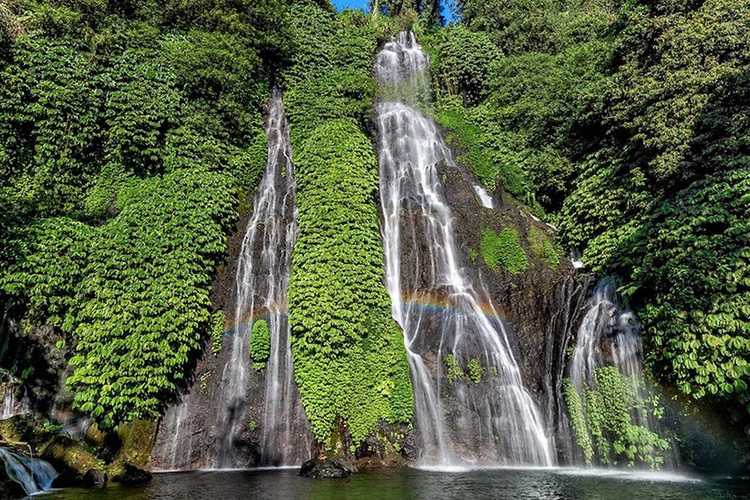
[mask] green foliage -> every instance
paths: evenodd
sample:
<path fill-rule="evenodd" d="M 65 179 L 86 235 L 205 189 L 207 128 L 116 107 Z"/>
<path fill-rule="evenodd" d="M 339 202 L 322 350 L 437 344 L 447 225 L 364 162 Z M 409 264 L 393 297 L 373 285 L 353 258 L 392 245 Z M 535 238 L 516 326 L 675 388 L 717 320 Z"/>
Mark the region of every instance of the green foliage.
<path fill-rule="evenodd" d="M 36 325 L 51 324 L 75 352 L 73 374 L 68 380 L 78 409 L 95 417 L 104 428 L 130 419 L 158 417 L 204 337 L 217 332 L 222 318 L 210 315 L 209 289 L 212 275 L 226 252 L 224 237 L 236 220 L 235 184 L 251 190 L 262 175 L 267 148 L 261 111 L 275 71 L 286 64 L 293 43 L 284 2 L 278 0 L 250 1 L 168 1 L 166 6 L 143 0 L 123 2 L 85 1 L 75 2 L 14 0 L 0 10 L 0 238 L 0 303 L 12 303 Z"/>
<path fill-rule="evenodd" d="M 211 335 L 212 341 L 212 353 L 215 357 L 222 350 L 223 344 L 223 338 L 225 330 L 226 315 L 222 310 L 218 310 L 213 314 L 212 319 Z"/>
<path fill-rule="evenodd" d="M 438 109 L 437 118 L 441 124 L 451 131 L 448 140 L 467 152 L 458 159 L 471 168 L 485 187 L 492 192 L 502 188 L 523 200 L 530 193 L 530 184 L 521 167 L 523 159 L 514 149 L 514 144 L 519 144 L 516 136 L 499 131 L 487 132 L 487 128 L 483 127 L 486 122 L 483 114 L 487 109 L 483 107 L 477 108 L 469 112 L 445 99 Z"/>
<path fill-rule="evenodd" d="M 591 435 L 589 434 L 589 430 L 583 403 L 581 397 L 575 389 L 570 379 L 566 377 L 563 381 L 563 392 L 576 442 L 580 448 L 584 456 L 585 461 L 588 466 L 592 466 L 592 460 L 594 456 L 594 452 Z"/>
<path fill-rule="evenodd" d="M 378 45 L 389 33 L 380 28 L 363 15 L 352 12 L 339 16 L 306 2 L 292 5 L 292 16 L 298 50 L 294 54 L 294 70 L 286 73 L 285 109 L 292 125 L 292 140 L 298 148 L 302 137 L 307 137 L 319 126 L 329 120 L 346 117 L 354 118 L 363 129 L 370 125 L 372 100 L 375 90 L 375 83 L 372 77 L 372 69 Z"/>
<path fill-rule="evenodd" d="M 453 354 L 449 354 L 444 357 L 444 362 L 446 369 L 446 376 L 449 382 L 452 383 L 463 380 L 465 378 L 465 374 L 459 363 Z"/>
<path fill-rule="evenodd" d="M 359 443 L 372 431 L 380 419 L 393 423 L 410 421 L 412 411 L 412 396 L 408 365 L 402 336 L 391 316 L 390 301 L 383 284 L 382 252 L 377 211 L 373 198 L 378 185 L 376 160 L 370 143 L 351 118 L 326 121 L 306 138 L 295 157 L 297 170 L 298 239 L 293 256 L 292 278 L 289 287 L 290 317 L 295 374 L 303 404 L 317 440 L 324 443 L 332 435 L 338 416 L 347 424 L 353 442 Z"/>
<path fill-rule="evenodd" d="M 262 319 L 259 319 L 254 322 L 251 333 L 249 345 L 249 355 L 253 361 L 253 365 L 256 370 L 260 371 L 264 369 L 269 358 L 271 346 L 271 341 L 269 328 L 266 321 Z"/>
<path fill-rule="evenodd" d="M 102 226 L 89 251 L 87 268 L 63 328 L 73 333 L 78 341 L 75 356 L 69 361 L 76 369 L 66 382 L 75 393 L 75 406 L 101 421 L 101 427 L 109 427 L 122 420 L 159 417 L 162 403 L 184 375 L 183 368 L 200 345 L 201 335 L 209 330 L 211 323 L 208 290 L 215 262 L 222 256 L 225 248 L 222 236 L 235 220 L 233 193 L 230 176 L 198 170 L 191 172 L 179 170 L 167 175 L 154 189 L 147 183 L 138 201 L 127 207 L 107 225 Z"/>
<path fill-rule="evenodd" d="M 750 173 L 744 168 L 728 174 L 712 176 L 696 183 L 662 206 L 637 235 L 628 264 L 634 268 L 633 277 L 636 296 L 645 302 L 641 308 L 641 318 L 647 330 L 647 361 L 658 368 L 663 378 L 675 384 L 680 391 L 697 399 L 710 398 L 723 401 L 731 416 L 743 426 L 750 425 L 749 411 L 750 357 L 750 231 Z"/>
<path fill-rule="evenodd" d="M 477 384 L 481 382 L 481 380 L 485 373 L 485 369 L 476 358 L 472 358 L 469 362 L 467 366 L 468 374 L 468 379 Z"/>
<path fill-rule="evenodd" d="M 637 463 L 656 468 L 664 461 L 663 453 L 669 446 L 668 441 L 641 425 L 637 425 L 635 412 L 642 412 L 642 418 L 647 419 L 649 415 L 657 416 L 657 407 L 639 395 L 638 382 L 620 374 L 615 367 L 596 368 L 594 375 L 595 383 L 594 388 L 584 387 L 583 394 L 577 392 L 568 378 L 563 381 L 564 393 L 577 443 L 583 452 L 586 462 L 590 465 L 594 456 L 604 465 L 622 463 L 633 466 Z"/>
<path fill-rule="evenodd" d="M 514 274 L 524 271 L 529 267 L 528 259 L 524 250 L 517 232 L 511 229 L 504 230 L 499 234 L 495 233 L 492 229 L 486 229 L 482 231 L 480 245 L 480 251 L 485 262 L 491 269 L 497 270 L 501 266 L 507 271 Z"/>
<path fill-rule="evenodd" d="M 553 240 L 548 237 L 546 233 L 531 226 L 527 235 L 527 240 L 532 254 L 555 269 L 559 263 L 560 256 Z"/>

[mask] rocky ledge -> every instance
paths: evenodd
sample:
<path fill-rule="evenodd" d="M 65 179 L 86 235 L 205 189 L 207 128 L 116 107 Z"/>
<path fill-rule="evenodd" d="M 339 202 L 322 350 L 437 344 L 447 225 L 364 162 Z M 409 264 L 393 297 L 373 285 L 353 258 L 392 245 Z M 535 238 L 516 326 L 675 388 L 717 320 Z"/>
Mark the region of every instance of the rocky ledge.
<path fill-rule="evenodd" d="M 300 476 L 316 478 L 343 478 L 355 473 L 359 472 L 357 468 L 346 460 L 335 458 L 315 458 L 303 463 L 299 473 Z"/>

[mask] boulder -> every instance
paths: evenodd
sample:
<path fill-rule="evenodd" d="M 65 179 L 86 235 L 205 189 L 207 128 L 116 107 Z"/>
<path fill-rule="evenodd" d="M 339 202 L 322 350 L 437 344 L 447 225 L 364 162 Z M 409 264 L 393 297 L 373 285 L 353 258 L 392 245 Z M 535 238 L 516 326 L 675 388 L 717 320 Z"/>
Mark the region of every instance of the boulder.
<path fill-rule="evenodd" d="M 303 463 L 299 473 L 300 476 L 316 478 L 343 478 L 355 473 L 358 473 L 358 469 L 353 465 L 347 461 L 342 459 L 329 457 L 324 459 L 316 458 Z"/>
<path fill-rule="evenodd" d="M 129 463 L 115 462 L 108 467 L 107 471 L 110 481 L 125 484 L 137 484 L 147 482 L 152 479 L 152 475 L 147 471 L 141 469 Z"/>

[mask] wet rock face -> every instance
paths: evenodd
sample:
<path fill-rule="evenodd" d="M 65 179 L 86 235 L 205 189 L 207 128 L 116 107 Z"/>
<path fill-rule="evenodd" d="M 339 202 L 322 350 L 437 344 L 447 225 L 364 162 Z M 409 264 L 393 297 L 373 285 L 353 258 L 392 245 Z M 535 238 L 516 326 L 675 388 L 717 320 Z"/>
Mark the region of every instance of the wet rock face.
<path fill-rule="evenodd" d="M 304 463 L 301 468 L 299 474 L 301 476 L 315 478 L 343 478 L 353 474 L 358 473 L 358 469 L 353 465 L 347 461 L 339 458 L 329 458 L 324 459 L 316 458 L 310 460 Z"/>
<path fill-rule="evenodd" d="M 226 318 L 220 350 L 213 340 L 208 343 L 192 374 L 178 399 L 161 420 L 152 456 L 151 469 L 162 470 L 280 465 L 273 457 L 263 457 L 263 435 L 269 433 L 273 434 L 277 429 L 264 429 L 265 397 L 267 369 L 258 370 L 253 365 L 246 372 L 246 394 L 244 400 L 227 403 L 225 372 L 232 359 L 232 343 L 238 318 L 234 318 L 238 299 L 236 280 L 244 236 L 252 216 L 253 193 L 245 193 L 240 208 L 240 220 L 235 231 L 228 240 L 227 264 L 221 267 L 213 282 L 211 299 L 214 309 L 224 311 Z M 297 463 L 312 456 L 317 451 L 298 395 L 296 401 L 284 418 L 289 420 L 292 432 L 298 437 L 292 441 L 294 449 L 284 449 L 284 455 L 302 457 Z M 260 261 L 260 245 L 252 249 L 255 261 Z M 263 311 L 252 311 L 257 315 Z M 231 449 L 227 450 L 227 439 Z M 248 318 L 239 318 L 240 322 Z"/>
<path fill-rule="evenodd" d="M 577 279 L 571 262 L 562 251 L 557 267 L 546 263 L 531 251 L 529 237 L 531 231 L 554 239 L 554 229 L 534 219 L 525 207 L 500 191 L 494 198 L 495 209 L 483 207 L 467 173 L 458 168 L 443 164 L 437 167 L 451 211 L 455 239 L 459 254 L 460 264 L 475 286 L 485 287 L 503 325 L 526 386 L 543 414 L 546 427 L 553 430 L 558 461 L 566 464 L 570 459 L 567 419 L 560 392 L 571 336 L 580 320 L 583 305 L 592 284 L 586 277 Z M 466 419 L 481 421 L 483 417 L 468 410 L 467 401 L 481 400 L 492 388 L 486 377 L 492 375 L 477 367 L 473 379 L 467 369 L 468 360 L 457 360 L 465 374 L 448 381 L 448 369 L 436 355 L 440 346 L 439 326 L 425 323 L 424 328 L 428 333 L 415 348 L 421 352 L 431 372 L 436 372 L 436 365 L 441 363 L 441 398 L 447 405 L 447 411 Z M 516 230 L 529 262 L 529 268 L 514 275 L 502 268 L 491 270 L 484 261 L 480 249 L 482 231 L 487 228 L 499 233 L 507 229 Z M 465 427 L 458 422 L 445 431 L 451 435 L 451 441 L 473 447 L 474 454 L 481 457 L 483 446 L 493 447 L 492 440 L 463 435 L 473 424 L 467 421 Z M 415 266 L 403 273 L 426 282 L 425 270 Z M 404 233 L 413 232 L 414 224 L 407 215 L 402 222 Z M 405 255 L 402 262 L 417 262 Z M 415 207 L 414 219 L 419 218 L 419 207 Z M 426 245 L 417 238 L 416 245 Z M 492 456 L 492 449 L 487 449 L 488 456 Z M 455 450 L 460 456 L 463 450 Z"/>

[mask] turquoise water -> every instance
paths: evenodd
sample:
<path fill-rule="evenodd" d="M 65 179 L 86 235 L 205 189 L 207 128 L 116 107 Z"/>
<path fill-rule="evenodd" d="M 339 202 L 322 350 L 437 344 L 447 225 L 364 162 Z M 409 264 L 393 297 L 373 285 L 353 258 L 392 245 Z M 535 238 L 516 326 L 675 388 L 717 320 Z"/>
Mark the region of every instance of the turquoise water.
<path fill-rule="evenodd" d="M 112 486 L 101 489 L 73 489 L 54 492 L 38 497 L 46 500 L 111 499 L 142 500 L 165 500 L 282 499 L 345 500 L 372 499 L 454 499 L 471 500 L 488 498 L 499 499 L 628 499 L 725 499 L 750 498 L 750 478 L 693 477 L 654 473 L 632 473 L 575 469 L 493 469 L 453 471 L 406 469 L 371 470 L 342 480 L 316 480 L 299 477 L 296 469 L 268 470 L 189 472 L 156 474 L 150 483 L 136 486 Z"/>

